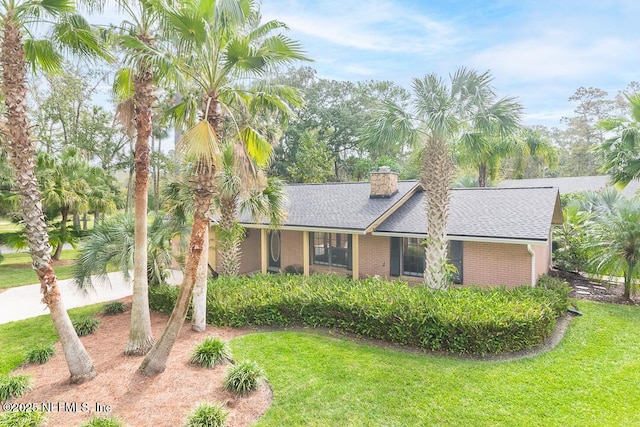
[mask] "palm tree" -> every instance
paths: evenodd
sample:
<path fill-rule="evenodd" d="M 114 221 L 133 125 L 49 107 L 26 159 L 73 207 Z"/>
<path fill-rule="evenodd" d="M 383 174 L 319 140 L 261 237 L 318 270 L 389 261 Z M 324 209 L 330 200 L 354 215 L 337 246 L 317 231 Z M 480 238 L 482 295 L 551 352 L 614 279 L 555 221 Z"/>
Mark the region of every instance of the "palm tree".
<path fill-rule="evenodd" d="M 120 9 L 127 15 L 129 20 L 123 22 L 118 38 L 119 46 L 125 51 L 125 61 L 129 66 L 118 71 L 114 89 L 122 103 L 118 108 L 131 110 L 121 116 L 132 119 L 132 123 L 126 123 L 135 134 L 134 159 L 135 180 L 134 185 L 135 250 L 134 255 L 134 285 L 131 320 L 128 340 L 125 350 L 126 355 L 145 355 L 154 343 L 151 328 L 148 298 L 147 265 L 147 229 L 148 193 L 151 149 L 149 142 L 153 131 L 152 116 L 156 88 L 155 84 L 170 68 L 159 50 L 158 33 L 158 9 L 148 0 L 132 1 L 118 1 Z"/>
<path fill-rule="evenodd" d="M 592 250 L 590 263 L 600 275 L 624 276 L 624 298 L 630 300 L 633 289 L 633 278 L 637 278 L 640 271 L 639 265 L 640 257 L 640 203 L 636 200 L 626 200 L 618 203 L 616 210 L 611 214 L 603 218 L 594 229 Z"/>
<path fill-rule="evenodd" d="M 15 173 L 23 220 L 33 263 L 41 285 L 42 301 L 48 306 L 57 333 L 60 339 L 73 383 L 83 382 L 94 377 L 96 373 L 93 363 L 79 339 L 63 306 L 55 274 L 52 266 L 48 234 L 42 210 L 41 195 L 35 173 L 36 146 L 31 138 L 27 112 L 27 66 L 40 67 L 47 71 L 54 71 L 60 68 L 62 57 L 59 48 L 67 48 L 76 53 L 107 56 L 99 40 L 86 21 L 75 13 L 74 3 L 67 0 L 48 2 L 29 0 L 3 0 L 0 15 L 2 26 L 2 37 L 0 49 L 0 65 L 2 69 L 1 87 L 6 108 L 3 141 Z M 49 24 L 47 38 L 40 40 L 33 39 L 30 26 L 40 24 L 39 30 Z"/>
<path fill-rule="evenodd" d="M 556 149 L 547 138 L 544 138 L 536 128 L 525 127 L 519 133 L 516 139 L 517 143 L 515 147 L 514 166 L 514 170 L 513 174 L 515 179 L 522 179 L 528 163 L 533 161 L 538 168 L 544 170 L 543 168 L 555 168 L 558 163 L 558 155 Z"/>
<path fill-rule="evenodd" d="M 502 160 L 514 153 L 518 147 L 517 133 L 522 106 L 512 97 L 506 97 L 496 101 L 492 90 L 486 94 L 482 104 L 475 107 L 481 112 L 470 120 L 469 127 L 464 131 L 462 136 L 454 148 L 457 152 L 458 161 L 461 166 L 471 166 L 477 169 L 479 187 L 486 187 L 487 178 L 496 179 Z"/>
<path fill-rule="evenodd" d="M 510 98 L 496 99 L 490 74 L 461 68 L 451 76 L 449 85 L 437 75 L 430 74 L 421 79 L 413 79 L 413 99 L 411 104 L 399 105 L 388 102 L 384 104 L 379 116 L 371 123 L 380 130 L 368 133 L 375 140 L 368 142 L 372 146 L 400 141 L 408 146 L 415 146 L 419 142 L 421 146 L 421 166 L 420 181 L 424 190 L 425 208 L 428 221 L 424 245 L 426 257 L 424 277 L 426 286 L 438 289 L 447 287 L 448 274 L 446 225 L 448 221 L 451 186 L 454 174 L 454 165 L 451 152 L 453 144 L 465 140 L 485 143 L 489 138 L 508 135 L 518 126 L 519 106 Z"/>
<path fill-rule="evenodd" d="M 240 258 L 240 246 L 245 234 L 244 230 L 238 223 L 238 211 L 248 211 L 254 219 L 259 220 L 265 217 L 269 218 L 272 226 L 277 227 L 285 217 L 284 202 L 284 194 L 281 182 L 276 180 L 268 181 L 265 172 L 249 165 L 242 166 L 242 162 L 252 162 L 252 160 L 237 153 L 237 146 L 233 143 L 228 143 L 223 147 L 221 167 L 217 176 L 217 192 L 214 203 L 220 214 L 217 230 L 217 248 L 220 258 L 220 275 L 235 276 L 239 274 Z"/>
<path fill-rule="evenodd" d="M 613 135 L 596 148 L 604 157 L 603 171 L 610 175 L 611 181 L 619 187 L 623 188 L 631 181 L 640 177 L 640 156 L 638 155 L 640 147 L 640 93 L 630 95 L 624 94 L 630 104 L 631 119 L 624 118 L 608 119 L 599 123 L 600 127 Z"/>
<path fill-rule="evenodd" d="M 87 197 L 89 190 L 88 175 L 90 168 L 88 163 L 82 158 L 76 147 L 69 147 L 63 150 L 59 157 L 54 157 L 44 152 L 39 153 L 38 160 L 38 169 L 42 170 L 41 177 L 43 184 L 42 194 L 45 212 L 60 212 L 61 218 L 59 237 L 53 256 L 53 260 L 59 260 L 61 255 L 64 244 L 69 242 L 67 224 L 70 214 L 85 213 L 89 206 Z"/>
<path fill-rule="evenodd" d="M 95 225 L 93 230 L 85 240 L 74 268 L 74 280 L 80 289 L 86 289 L 92 285 L 92 276 L 96 276 L 104 280 L 108 279 L 109 267 L 117 267 L 128 280 L 134 262 L 135 220 L 131 215 L 118 215 Z M 149 282 L 153 284 L 163 284 L 172 263 L 176 261 L 174 257 L 171 244 L 173 238 L 187 233 L 185 227 L 175 228 L 176 223 L 167 216 L 155 216 L 148 231 L 148 263 L 146 267 Z"/>
<path fill-rule="evenodd" d="M 234 108 L 245 103 L 247 91 L 237 87 L 238 80 L 264 76 L 269 70 L 305 58 L 299 45 L 277 31 L 284 28 L 284 24 L 274 20 L 260 25 L 259 3 L 251 0 L 215 1 L 210 0 L 205 3 L 198 1 L 180 4 L 168 8 L 170 31 L 176 36 L 182 57 L 179 70 L 191 81 L 195 82 L 200 92 L 200 107 L 201 121 L 185 133 L 180 143 L 180 149 L 187 160 L 193 162 L 195 173 L 192 180 L 194 185 L 194 213 L 192 230 L 183 281 L 175 308 L 162 335 L 142 362 L 139 369 L 144 375 L 154 375 L 164 371 L 168 357 L 186 317 L 205 243 L 205 236 L 210 223 L 209 214 L 215 188 L 214 177 L 220 163 L 220 141 L 237 137 L 223 134 L 225 120 L 233 117 Z M 247 127 L 236 131 L 248 153 L 257 158 L 257 154 L 269 151 L 271 147 L 254 129 Z"/>

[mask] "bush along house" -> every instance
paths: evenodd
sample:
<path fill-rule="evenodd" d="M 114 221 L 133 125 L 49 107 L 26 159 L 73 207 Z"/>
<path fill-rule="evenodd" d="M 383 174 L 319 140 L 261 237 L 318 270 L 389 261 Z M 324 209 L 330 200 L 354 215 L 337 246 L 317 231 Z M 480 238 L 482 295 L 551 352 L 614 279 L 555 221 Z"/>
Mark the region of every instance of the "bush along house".
<path fill-rule="evenodd" d="M 268 222 L 254 222 L 246 215 L 241 215 L 241 223 L 247 231 L 242 247 L 241 273 L 297 271 L 304 274 L 332 272 L 358 277 L 377 276 L 417 282 L 422 280 L 425 259 L 423 245 L 427 223 L 422 186 L 416 181 L 398 181 L 397 174 L 384 167 L 371 174 L 370 182 L 286 185 L 288 217 L 277 230 L 270 229 Z M 551 231 L 553 226 L 563 224 L 558 189 L 551 187 L 530 188 L 483 188 L 453 189 L 447 230 L 450 262 L 456 266 L 455 283 L 480 286 L 503 285 L 511 287 L 526 284 L 535 285 L 537 278 L 549 271 L 551 264 Z M 215 238 L 212 237 L 209 264 L 216 268 Z"/>

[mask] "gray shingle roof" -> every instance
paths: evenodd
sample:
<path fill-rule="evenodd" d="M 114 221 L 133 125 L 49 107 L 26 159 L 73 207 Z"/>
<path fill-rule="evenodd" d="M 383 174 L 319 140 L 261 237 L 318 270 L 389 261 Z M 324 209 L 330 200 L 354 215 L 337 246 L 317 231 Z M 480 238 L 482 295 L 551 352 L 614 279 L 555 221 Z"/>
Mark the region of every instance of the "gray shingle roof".
<path fill-rule="evenodd" d="M 583 177 L 569 177 L 547 178 L 531 179 L 509 180 L 504 180 L 498 183 L 497 187 L 505 188 L 540 187 L 548 186 L 557 187 L 561 194 L 582 191 L 597 191 L 605 188 L 611 185 L 608 176 L 587 176 Z M 640 188 L 640 181 L 634 180 L 627 185 L 621 192 L 625 197 L 630 198 L 634 197 Z"/>
<path fill-rule="evenodd" d="M 538 240 L 543 241 L 547 239 L 554 216 L 558 194 L 557 188 L 516 188 L 510 189 L 493 188 L 453 189 L 447 233 L 450 237 L 456 236 L 530 240 Z M 423 201 L 423 193 L 418 192 L 375 230 L 378 232 L 420 234 L 425 234 L 427 221 Z"/>
<path fill-rule="evenodd" d="M 398 186 L 398 192 L 390 198 L 369 198 L 370 182 L 346 183 L 309 184 L 289 185 L 285 187 L 288 200 L 287 206 L 288 217 L 282 226 L 356 230 L 365 230 L 412 189 L 418 184 L 414 181 L 399 181 Z M 247 224 L 252 222 L 246 214 L 241 217 L 241 222 Z"/>

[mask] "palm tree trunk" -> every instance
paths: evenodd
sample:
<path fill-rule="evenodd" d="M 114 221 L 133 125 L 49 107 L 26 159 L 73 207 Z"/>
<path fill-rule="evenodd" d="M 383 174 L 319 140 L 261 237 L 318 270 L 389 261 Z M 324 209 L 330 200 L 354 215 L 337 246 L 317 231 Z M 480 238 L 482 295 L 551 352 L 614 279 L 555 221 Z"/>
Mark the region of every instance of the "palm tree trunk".
<path fill-rule="evenodd" d="M 239 272 L 240 257 L 241 231 L 238 227 L 236 218 L 237 208 L 237 201 L 235 197 L 221 197 L 220 204 L 220 217 L 218 229 L 218 248 L 220 259 L 220 274 L 227 276 L 237 276 Z"/>
<path fill-rule="evenodd" d="M 486 187 L 487 173 L 487 166 L 486 164 L 482 162 L 478 164 L 478 186 L 483 188 Z"/>
<path fill-rule="evenodd" d="M 2 70 L 2 89 L 5 99 L 6 110 L 7 132 L 2 139 L 5 143 L 5 149 L 9 152 L 11 163 L 14 169 L 26 235 L 33 263 L 41 285 L 42 301 L 49 308 L 56 331 L 61 342 L 70 373 L 70 382 L 81 383 L 94 377 L 96 373 L 93 363 L 77 335 L 62 302 L 55 274 L 51 262 L 49 240 L 42 210 L 41 195 L 35 173 L 35 145 L 31 139 L 28 122 L 26 101 L 27 97 L 26 80 L 27 66 L 22 38 L 19 27 L 9 14 L 3 21 L 3 31 L 2 46 L 0 50 L 0 63 Z"/>
<path fill-rule="evenodd" d="M 148 295 L 148 287 L 147 264 L 148 259 L 147 246 L 147 214 L 150 153 L 149 141 L 152 130 L 152 106 L 154 98 L 153 94 L 152 75 L 150 69 L 143 64 L 134 78 L 134 102 L 136 114 L 136 124 L 137 134 L 134 153 L 135 168 L 134 205 L 134 275 L 132 308 L 129 338 L 125 351 L 126 355 L 144 355 L 150 350 L 154 342 L 151 328 Z"/>
<path fill-rule="evenodd" d="M 66 225 L 68 218 L 68 209 L 63 207 L 62 212 L 61 210 L 62 217 L 60 231 L 60 241 L 56 247 L 55 252 L 53 256 L 53 260 L 60 260 L 61 255 L 64 244 L 66 241 L 67 232 Z"/>
<path fill-rule="evenodd" d="M 193 300 L 192 305 L 193 309 L 192 318 L 192 322 L 191 329 L 197 332 L 203 332 L 206 328 L 206 313 L 207 291 L 208 265 L 209 239 L 209 227 L 207 227 L 205 231 L 203 250 L 196 277 L 196 282 L 193 293 Z"/>
<path fill-rule="evenodd" d="M 181 328 L 185 321 L 196 280 L 198 267 L 202 257 L 205 244 L 205 238 L 210 221 L 209 216 L 214 187 L 213 182 L 215 169 L 200 164 L 200 169 L 195 178 L 194 205 L 195 210 L 192 231 L 190 239 L 184 277 L 180 289 L 176 304 L 162 335 L 147 355 L 139 367 L 138 371 L 147 376 L 152 376 L 160 373 L 165 370 L 168 357 L 174 345 Z"/>
<path fill-rule="evenodd" d="M 425 240 L 425 263 L 424 280 L 425 286 L 436 289 L 444 289 L 448 288 L 447 259 L 447 238 L 446 229 L 448 221 L 451 192 L 451 184 L 454 172 L 454 166 L 447 143 L 444 139 L 432 136 L 426 144 L 422 160 L 421 183 L 424 190 L 425 207 L 427 218 L 427 236 Z"/>
<path fill-rule="evenodd" d="M 623 297 L 627 300 L 631 300 L 632 282 L 633 272 L 635 268 L 635 261 L 627 261 L 627 270 L 624 276 L 624 293 Z"/>

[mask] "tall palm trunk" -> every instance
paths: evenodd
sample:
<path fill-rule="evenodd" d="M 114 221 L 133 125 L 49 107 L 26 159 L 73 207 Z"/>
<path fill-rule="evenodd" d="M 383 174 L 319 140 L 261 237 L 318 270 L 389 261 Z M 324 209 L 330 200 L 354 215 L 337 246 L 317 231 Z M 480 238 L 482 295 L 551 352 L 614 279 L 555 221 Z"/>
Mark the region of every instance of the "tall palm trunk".
<path fill-rule="evenodd" d="M 92 361 L 78 337 L 64 308 L 51 260 L 49 240 L 42 210 L 41 196 L 35 174 L 35 157 L 36 147 L 30 137 L 26 102 L 27 97 L 26 80 L 27 66 L 22 38 L 19 28 L 10 15 L 3 20 L 3 35 L 0 56 L 0 64 L 2 68 L 2 88 L 5 99 L 7 124 L 6 148 L 10 155 L 15 174 L 26 235 L 33 263 L 41 285 L 42 301 L 48 306 L 57 333 L 61 342 L 70 373 L 70 382 L 80 383 L 90 379 L 97 375 Z"/>
<path fill-rule="evenodd" d="M 209 213 L 211 205 L 214 185 L 213 180 L 216 169 L 208 165 L 201 164 L 195 178 L 194 203 L 195 208 L 192 231 L 190 239 L 184 277 L 180 289 L 176 304 L 162 335 L 142 362 L 138 371 L 147 376 L 152 376 L 160 373 L 165 370 L 168 357 L 174 345 L 181 328 L 184 324 L 195 284 L 198 269 L 205 244 L 205 238 L 210 222 Z"/>
<path fill-rule="evenodd" d="M 193 293 L 192 316 L 192 330 L 198 332 L 203 332 L 206 328 L 206 312 L 207 290 L 208 266 L 209 238 L 209 227 L 207 227 L 205 231 L 203 249 L 196 277 L 196 282 Z"/>
<path fill-rule="evenodd" d="M 147 244 L 147 215 L 150 154 L 149 140 L 152 132 L 152 107 L 154 98 L 153 94 L 152 73 L 149 67 L 142 63 L 134 78 L 134 102 L 136 118 L 136 129 L 137 133 L 134 154 L 135 160 L 134 213 L 134 273 L 133 296 L 129 338 L 125 351 L 126 355 L 144 355 L 150 350 L 154 342 L 151 329 L 148 296 L 148 287 L 147 264 L 148 259 Z"/>
<path fill-rule="evenodd" d="M 425 209 L 428 220 L 425 247 L 426 261 L 424 275 L 425 286 L 436 289 L 444 289 L 448 288 L 447 255 L 447 238 L 446 229 L 448 221 L 451 192 L 451 184 L 454 172 L 454 167 L 449 148 L 445 140 L 439 137 L 431 137 L 425 147 L 422 160 L 421 182 L 425 193 Z"/>
<path fill-rule="evenodd" d="M 243 231 L 238 225 L 236 220 L 237 210 L 237 199 L 234 197 L 221 197 L 220 204 L 220 217 L 218 229 L 218 247 L 220 258 L 220 274 L 227 276 L 237 276 L 239 273 L 240 260 L 241 252 L 240 248 Z"/>

